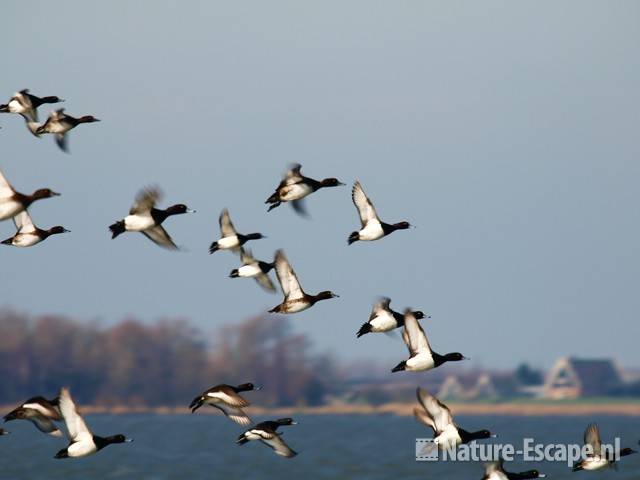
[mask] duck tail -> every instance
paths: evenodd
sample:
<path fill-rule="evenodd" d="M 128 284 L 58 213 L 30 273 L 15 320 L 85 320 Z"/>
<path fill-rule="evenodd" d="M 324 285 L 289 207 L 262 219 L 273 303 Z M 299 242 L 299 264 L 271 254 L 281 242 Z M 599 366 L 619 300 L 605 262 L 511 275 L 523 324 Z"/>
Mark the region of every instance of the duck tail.
<path fill-rule="evenodd" d="M 193 413 L 203 405 L 203 398 L 204 397 L 201 396 L 194 398 L 194 400 L 190 403 L 189 408 L 191 409 L 191 413 Z"/>
<path fill-rule="evenodd" d="M 348 240 L 348 244 L 350 245 L 355 242 L 359 240 L 359 233 L 357 232 L 353 232 L 349 235 Z"/>
<path fill-rule="evenodd" d="M 406 361 L 401 361 L 397 366 L 392 369 L 392 374 L 393 372 L 404 371 L 406 368 Z"/>
<path fill-rule="evenodd" d="M 9 238 L 1 242 L 0 243 L 6 245 L 11 245 L 12 243 L 13 237 Z"/>
<path fill-rule="evenodd" d="M 112 233 L 112 239 L 114 239 L 118 236 L 126 231 L 125 224 L 124 220 L 120 220 L 109 226 L 109 229 Z"/>
<path fill-rule="evenodd" d="M 212 254 L 218 250 L 219 250 L 218 242 L 216 241 L 214 241 L 210 246 L 209 250 L 209 254 Z"/>
<path fill-rule="evenodd" d="M 361 336 L 371 332 L 371 325 L 368 323 L 364 323 L 366 324 L 363 324 L 359 331 L 357 333 L 357 338 L 361 337 Z"/>
<path fill-rule="evenodd" d="M 238 269 L 233 269 L 230 273 L 229 277 L 231 278 L 235 278 L 239 277 L 239 274 Z"/>
<path fill-rule="evenodd" d="M 271 313 L 281 313 L 281 311 L 282 305 L 277 305 L 279 306 L 274 307 L 267 312 Z"/>
<path fill-rule="evenodd" d="M 4 113 L 8 113 L 8 104 L 0 104 L 0 112 Z"/>
<path fill-rule="evenodd" d="M 249 440 L 243 436 L 245 435 L 243 434 L 241 435 L 240 435 L 236 441 L 237 444 L 239 445 L 243 445 L 249 442 Z"/>
<path fill-rule="evenodd" d="M 281 204 L 281 202 L 276 200 L 277 201 L 271 202 L 268 201 L 264 203 L 271 203 L 271 204 L 268 209 L 268 212 L 280 206 Z"/>

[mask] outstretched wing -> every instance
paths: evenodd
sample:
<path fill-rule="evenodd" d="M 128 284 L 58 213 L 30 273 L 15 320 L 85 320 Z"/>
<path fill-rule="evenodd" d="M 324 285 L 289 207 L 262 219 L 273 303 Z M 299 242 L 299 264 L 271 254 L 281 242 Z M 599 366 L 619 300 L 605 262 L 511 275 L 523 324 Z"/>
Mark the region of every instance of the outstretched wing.
<path fill-rule="evenodd" d="M 296 163 L 296 164 L 291 165 L 291 167 L 286 173 L 280 185 L 280 187 L 284 186 L 291 185 L 301 182 L 303 178 L 301 174 L 301 165 Z"/>
<path fill-rule="evenodd" d="M 450 411 L 448 407 L 442 403 L 435 397 L 420 387 L 419 387 L 417 389 L 417 398 L 424 410 L 425 416 L 431 420 L 432 427 L 438 434 L 446 429 L 450 425 L 454 425 L 453 419 Z"/>
<path fill-rule="evenodd" d="M 150 211 L 162 197 L 162 193 L 160 189 L 156 187 L 147 187 L 140 191 L 137 195 L 134 203 L 129 212 L 131 215 L 144 213 Z"/>
<path fill-rule="evenodd" d="M 358 211 L 360 217 L 362 228 L 371 220 L 380 220 L 373 205 L 369 198 L 366 195 L 359 181 L 356 181 L 352 190 L 352 200 Z"/>
<path fill-rule="evenodd" d="M 20 233 L 33 233 L 37 230 L 30 216 L 27 211 L 28 210 L 24 210 L 14 217 L 13 218 L 14 223 L 19 234 Z"/>
<path fill-rule="evenodd" d="M 258 284 L 264 289 L 271 292 L 275 292 L 276 289 L 268 274 L 262 273 L 260 273 L 254 277 Z"/>
<path fill-rule="evenodd" d="M 500 478 L 509 479 L 508 478 L 504 471 L 503 466 L 503 460 L 502 458 L 497 462 L 489 463 L 485 465 L 485 474 L 482 480 L 489 480 L 495 478 Z"/>
<path fill-rule="evenodd" d="M 230 218 L 229 211 L 225 208 L 222 212 L 219 218 L 219 222 L 221 233 L 223 238 L 228 237 L 235 236 L 236 232 L 235 228 Z"/>
<path fill-rule="evenodd" d="M 268 439 L 262 438 L 261 441 L 265 444 L 272 448 L 277 455 L 289 458 L 293 457 L 298 454 L 290 448 L 279 435 L 275 434 L 273 437 Z"/>
<path fill-rule="evenodd" d="M 304 293 L 300 285 L 296 275 L 282 250 L 277 250 L 275 257 L 275 268 L 278 280 L 281 286 L 283 292 L 287 300 L 299 299 L 304 297 Z"/>
<path fill-rule="evenodd" d="M 425 333 L 415 316 L 411 311 L 406 311 L 404 317 L 404 322 L 403 339 L 408 348 L 411 356 L 424 352 L 431 354 L 432 351 Z"/>
<path fill-rule="evenodd" d="M 391 299 L 387 297 L 382 297 L 373 307 L 369 319 L 369 321 L 373 320 L 376 316 L 380 314 L 382 311 L 389 310 Z"/>
<path fill-rule="evenodd" d="M 14 190 L 2 172 L 1 170 L 0 172 L 0 198 L 6 198 L 10 197 L 14 194 Z"/>
<path fill-rule="evenodd" d="M 67 135 L 64 133 L 58 133 L 56 134 L 55 135 L 55 141 L 59 148 L 63 151 L 68 153 L 68 146 Z"/>
<path fill-rule="evenodd" d="M 85 441 L 92 441 L 92 434 L 81 416 L 78 412 L 75 404 L 72 399 L 68 388 L 64 387 L 60 390 L 59 401 L 60 410 L 63 418 L 70 438 L 72 442 Z"/>
<path fill-rule="evenodd" d="M 240 250 L 240 255 L 243 265 L 250 265 L 256 262 L 256 261 L 252 254 L 251 250 L 241 247 Z"/>
<path fill-rule="evenodd" d="M 177 250 L 178 248 L 175 244 L 170 236 L 166 231 L 161 225 L 157 225 L 157 226 L 150 228 L 141 232 L 152 241 L 159 246 L 164 248 L 173 250 Z"/>
<path fill-rule="evenodd" d="M 585 445 L 590 445 L 592 449 L 594 455 L 598 456 L 601 455 L 602 449 L 601 440 L 597 424 L 593 423 L 588 425 L 585 431 L 584 436 L 584 441 Z"/>

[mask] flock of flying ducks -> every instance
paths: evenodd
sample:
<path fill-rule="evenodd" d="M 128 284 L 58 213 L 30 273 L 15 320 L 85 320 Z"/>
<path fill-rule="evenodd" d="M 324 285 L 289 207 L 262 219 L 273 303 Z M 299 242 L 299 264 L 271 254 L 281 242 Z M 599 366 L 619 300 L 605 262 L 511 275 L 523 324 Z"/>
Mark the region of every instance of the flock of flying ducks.
<path fill-rule="evenodd" d="M 274 292 L 275 287 L 268 274 L 274 269 L 284 297 L 282 302 L 268 311 L 273 313 L 294 314 L 310 308 L 318 302 L 339 296 L 329 290 L 309 295 L 302 288 L 295 272 L 282 249 L 277 251 L 272 262 L 258 261 L 244 245 L 249 241 L 265 238 L 261 233 L 238 233 L 228 211 L 224 209 L 219 216 L 220 238 L 211 243 L 209 253 L 226 250 L 239 254 L 242 265 L 230 272 L 230 278 L 254 278 L 263 289 Z M 64 422 L 70 445 L 56 454 L 55 458 L 82 457 L 92 454 L 111 444 L 130 442 L 123 434 L 103 437 L 92 434 L 78 411 L 67 388 L 62 388 L 55 399 L 31 398 L 4 416 L 5 422 L 13 420 L 29 420 L 41 431 L 53 437 L 64 436 L 55 422 Z M 405 310 L 402 314 L 390 309 L 390 298 L 382 298 L 374 305 L 369 320 L 356 332 L 357 338 L 369 333 L 386 333 L 402 327 L 402 337 L 410 356 L 390 371 L 422 372 L 437 368 L 446 362 L 467 360 L 459 351 L 442 355 L 433 351 L 419 320 L 430 317 L 419 311 Z M 126 232 L 139 232 L 161 247 L 173 250 L 179 249 L 162 225 L 171 216 L 195 212 L 182 203 L 162 209 L 156 206 L 162 195 L 159 187 L 141 189 L 127 216 L 109 226 L 113 239 Z M 69 231 L 62 226 L 40 229 L 32 221 L 28 211 L 34 202 L 60 195 L 48 188 L 39 189 L 30 195 L 17 192 L 0 171 L 0 221 L 12 218 L 17 232 L 1 244 L 30 248 L 51 236 Z M 19 114 L 23 117 L 30 132 L 37 136 L 47 133 L 54 134 L 58 147 L 67 152 L 66 134 L 79 124 L 100 121 L 91 115 L 77 118 L 64 114 L 64 108 L 53 112 L 43 124 L 38 123 L 37 108 L 43 104 L 63 102 L 56 96 L 37 97 L 25 89 L 15 94 L 8 103 L 0 106 L 0 112 Z M 455 424 L 449 408 L 425 390 L 417 388 L 419 406 L 414 409 L 415 418 L 434 432 L 433 448 L 446 449 L 477 440 L 495 437 L 487 429 L 469 433 Z M 345 185 L 335 178 L 326 178 L 320 181 L 302 175 L 300 164 L 291 167 L 273 193 L 266 201 L 270 211 L 284 203 L 290 203 L 298 214 L 307 216 L 304 198 L 320 189 Z M 243 410 L 251 404 L 240 393 L 260 389 L 249 382 L 236 386 L 221 384 L 208 389 L 190 403 L 192 414 L 205 404 L 215 407 L 231 420 L 245 427 L 254 422 Z M 352 190 L 352 199 L 360 218 L 360 229 L 351 233 L 347 240 L 349 245 L 359 241 L 376 241 L 396 231 L 411 228 L 410 222 L 386 223 L 381 220 L 359 181 L 355 181 Z M 290 458 L 297 454 L 282 439 L 278 428 L 296 424 L 291 417 L 259 423 L 247 429 L 236 439 L 239 446 L 256 439 L 272 448 L 277 455 Z M 584 436 L 584 443 L 591 446 L 593 454 L 576 464 L 572 470 L 595 470 L 613 465 L 614 461 L 601 455 L 601 443 L 597 425 L 590 424 Z M 536 470 L 518 473 L 505 472 L 501 461 L 487 466 L 483 480 L 528 479 L 545 477 Z M 622 457 L 636 452 L 626 447 L 620 453 Z M 0 428 L 0 436 L 9 433 Z"/>

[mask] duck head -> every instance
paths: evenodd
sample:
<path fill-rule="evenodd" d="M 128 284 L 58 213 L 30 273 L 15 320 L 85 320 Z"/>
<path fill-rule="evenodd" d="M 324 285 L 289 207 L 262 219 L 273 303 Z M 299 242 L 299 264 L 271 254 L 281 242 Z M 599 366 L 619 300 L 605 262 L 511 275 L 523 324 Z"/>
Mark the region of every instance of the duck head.
<path fill-rule="evenodd" d="M 323 187 L 329 187 L 344 186 L 345 184 L 341 182 L 336 178 L 325 178 L 320 182 Z"/>
<path fill-rule="evenodd" d="M 41 199 L 49 198 L 57 196 L 60 196 L 60 194 L 51 190 L 52 189 L 46 188 L 42 188 L 44 189 L 39 189 L 35 191 L 32 195 L 32 196 L 34 200 Z"/>
<path fill-rule="evenodd" d="M 316 299 L 319 300 L 324 300 L 338 297 L 340 296 L 330 291 L 322 291 L 316 295 Z"/>
<path fill-rule="evenodd" d="M 49 235 L 59 234 L 71 232 L 68 230 L 61 226 L 54 226 L 48 230 Z"/>
<path fill-rule="evenodd" d="M 79 123 L 92 123 L 102 121 L 98 119 L 91 115 L 86 115 L 81 117 L 78 120 Z"/>
<path fill-rule="evenodd" d="M 298 424 L 291 418 L 284 418 L 276 420 L 275 419 L 275 423 L 277 423 L 280 425 L 294 425 Z"/>
<path fill-rule="evenodd" d="M 240 385 L 236 386 L 236 391 L 240 392 L 243 391 L 248 391 L 259 390 L 262 388 L 251 383 L 245 383 Z"/>
<path fill-rule="evenodd" d="M 188 208 L 185 204 L 176 204 L 166 209 L 166 213 L 169 215 L 173 215 L 191 213 L 195 213 L 195 210 L 192 210 Z"/>

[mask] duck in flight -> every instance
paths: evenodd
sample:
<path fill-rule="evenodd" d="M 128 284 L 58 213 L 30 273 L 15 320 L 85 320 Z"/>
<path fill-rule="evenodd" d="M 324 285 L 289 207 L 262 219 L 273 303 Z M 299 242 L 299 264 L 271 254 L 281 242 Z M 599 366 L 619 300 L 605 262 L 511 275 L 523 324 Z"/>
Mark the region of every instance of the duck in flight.
<path fill-rule="evenodd" d="M 268 421 L 262 422 L 252 427 L 239 436 L 236 443 L 242 446 L 252 440 L 258 440 L 273 449 L 277 455 L 287 458 L 291 458 L 297 455 L 282 439 L 277 429 L 281 426 L 295 425 L 297 423 L 290 418 L 285 418 L 272 421 Z"/>
<path fill-rule="evenodd" d="M 219 250 L 230 250 L 237 253 L 247 241 L 267 238 L 260 233 L 241 234 L 237 232 L 231 220 L 228 210 L 224 208 L 219 217 L 219 224 L 222 237 L 210 245 L 209 251 L 210 255 Z"/>
<path fill-rule="evenodd" d="M 599 470 L 608 467 L 616 468 L 615 464 L 616 460 L 613 456 L 614 452 L 608 452 L 603 447 L 598 426 L 594 423 L 587 425 L 584 435 L 584 443 L 589 451 L 585 457 L 573 465 L 572 471 L 576 471 L 585 470 L 590 471 Z M 619 453 L 619 457 L 627 456 L 638 452 L 629 448 L 622 448 Z"/>
<path fill-rule="evenodd" d="M 497 437 L 491 434 L 491 432 L 485 429 L 473 432 L 466 431 L 455 424 L 449 408 L 432 395 L 425 390 L 417 387 L 417 398 L 420 405 L 414 408 L 414 415 L 418 421 L 433 430 L 434 440 L 427 448 L 438 448 L 441 450 L 448 450 L 456 447 L 461 444 L 466 444 L 475 440 L 491 438 Z M 430 451 L 424 453 L 430 453 Z"/>
<path fill-rule="evenodd" d="M 518 473 L 508 472 L 504 470 L 504 461 L 501 457 L 498 462 L 494 462 L 486 465 L 485 470 L 485 474 L 481 480 L 527 480 L 546 477 L 546 475 L 541 473 L 537 470 L 531 470 Z"/>
<path fill-rule="evenodd" d="M 41 229 L 35 226 L 30 216 L 25 209 L 17 215 L 13 219 L 15 225 L 17 230 L 14 236 L 5 240 L 0 243 L 17 247 L 30 247 L 39 243 L 45 240 L 52 235 L 70 232 L 62 226 L 55 226 L 47 230 Z"/>
<path fill-rule="evenodd" d="M 251 383 L 246 383 L 236 386 L 222 384 L 212 387 L 204 392 L 193 400 L 189 407 L 193 413 L 203 405 L 207 404 L 220 410 L 231 420 L 241 425 L 246 426 L 252 422 L 250 418 L 242 409 L 250 405 L 249 401 L 240 395 L 241 392 L 257 390 L 261 388 L 255 386 Z"/>
<path fill-rule="evenodd" d="M 140 232 L 156 244 L 161 247 L 172 250 L 178 249 L 170 236 L 163 227 L 162 224 L 169 216 L 195 212 L 183 204 L 177 204 L 165 209 L 160 209 L 156 208 L 156 204 L 162 196 L 162 192 L 157 187 L 143 189 L 138 193 L 134 204 L 129 211 L 129 215 L 122 220 L 116 222 L 109 227 L 112 234 L 112 239 L 127 231 L 132 232 Z"/>
<path fill-rule="evenodd" d="M 423 371 L 430 370 L 439 366 L 448 361 L 457 361 L 468 359 L 458 352 L 441 355 L 433 351 L 423 330 L 412 311 L 407 309 L 404 314 L 404 322 L 403 339 L 408 348 L 410 354 L 410 358 L 400 363 L 392 369 L 392 372 L 403 371 Z"/>
<path fill-rule="evenodd" d="M 404 325 L 404 315 L 391 309 L 390 306 L 391 298 L 383 297 L 374 305 L 368 321 L 363 325 L 357 333 L 358 338 L 368 333 L 388 332 Z M 425 314 L 421 311 L 413 311 L 413 316 L 417 319 L 421 319 L 425 318 Z M 429 315 L 427 318 L 431 318 Z"/>
<path fill-rule="evenodd" d="M 254 258 L 250 250 L 242 248 L 240 254 L 243 265 L 239 268 L 231 270 L 229 277 L 234 278 L 254 278 L 261 287 L 266 290 L 271 292 L 275 292 L 275 287 L 268 274 L 270 270 L 276 266 L 274 262 L 269 263 L 257 260 Z"/>
<path fill-rule="evenodd" d="M 301 164 L 294 164 L 287 172 L 275 191 L 264 203 L 270 204 L 268 212 L 286 202 L 290 202 L 294 210 L 300 215 L 307 216 L 307 212 L 303 202 L 303 199 L 312 193 L 322 188 L 346 185 L 335 178 L 326 178 L 320 181 L 301 175 Z"/>
<path fill-rule="evenodd" d="M 371 241 L 379 239 L 392 233 L 397 230 L 407 229 L 411 227 L 410 223 L 405 221 L 393 224 L 389 224 L 381 221 L 372 203 L 365 193 L 359 181 L 356 181 L 352 190 L 352 200 L 358 211 L 361 222 L 361 229 L 350 234 L 348 241 L 349 245 L 357 241 Z"/>
<path fill-rule="evenodd" d="M 4 416 L 4 421 L 7 422 L 15 420 L 26 420 L 31 422 L 38 430 L 53 437 L 62 437 L 62 431 L 58 428 L 54 422 L 61 421 L 62 419 L 58 403 L 58 397 L 52 400 L 48 400 L 41 396 L 37 396 L 29 399 L 19 406 Z"/>
<path fill-rule="evenodd" d="M 107 437 L 103 437 L 95 435 L 90 431 L 83 418 L 78 412 L 75 404 L 67 388 L 62 388 L 59 395 L 59 407 L 67 429 L 70 443 L 67 448 L 60 450 L 54 457 L 58 459 L 65 458 L 73 458 L 84 457 L 95 453 L 109 445 L 134 441 L 120 434 Z"/>
<path fill-rule="evenodd" d="M 25 210 L 34 202 L 38 200 L 58 196 L 60 195 L 48 188 L 37 189 L 33 194 L 29 195 L 18 192 L 13 188 L 0 170 L 0 221 L 15 217 L 16 215 Z"/>
<path fill-rule="evenodd" d="M 282 250 L 277 250 L 275 257 L 275 265 L 276 275 L 285 298 L 281 304 L 268 311 L 274 313 L 288 314 L 300 312 L 309 308 L 319 301 L 337 297 L 337 295 L 330 291 L 323 291 L 315 295 L 310 295 L 304 292 L 299 282 L 295 273 Z"/>
<path fill-rule="evenodd" d="M 0 105 L 0 112 L 18 114 L 22 116 L 26 123 L 27 127 L 32 134 L 39 136 L 36 132 L 41 125 L 38 122 L 38 115 L 37 108 L 46 103 L 51 104 L 65 101 L 56 96 L 52 96 L 38 97 L 30 93 L 28 89 L 24 89 L 19 92 L 15 93 L 13 97 L 5 104 Z"/>
<path fill-rule="evenodd" d="M 58 109 L 50 114 L 46 121 L 34 131 L 36 135 L 47 134 L 54 134 L 56 143 L 61 150 L 68 153 L 67 136 L 67 132 L 81 124 L 99 122 L 100 120 L 91 115 L 86 115 L 78 118 L 65 114 L 63 109 Z"/>

